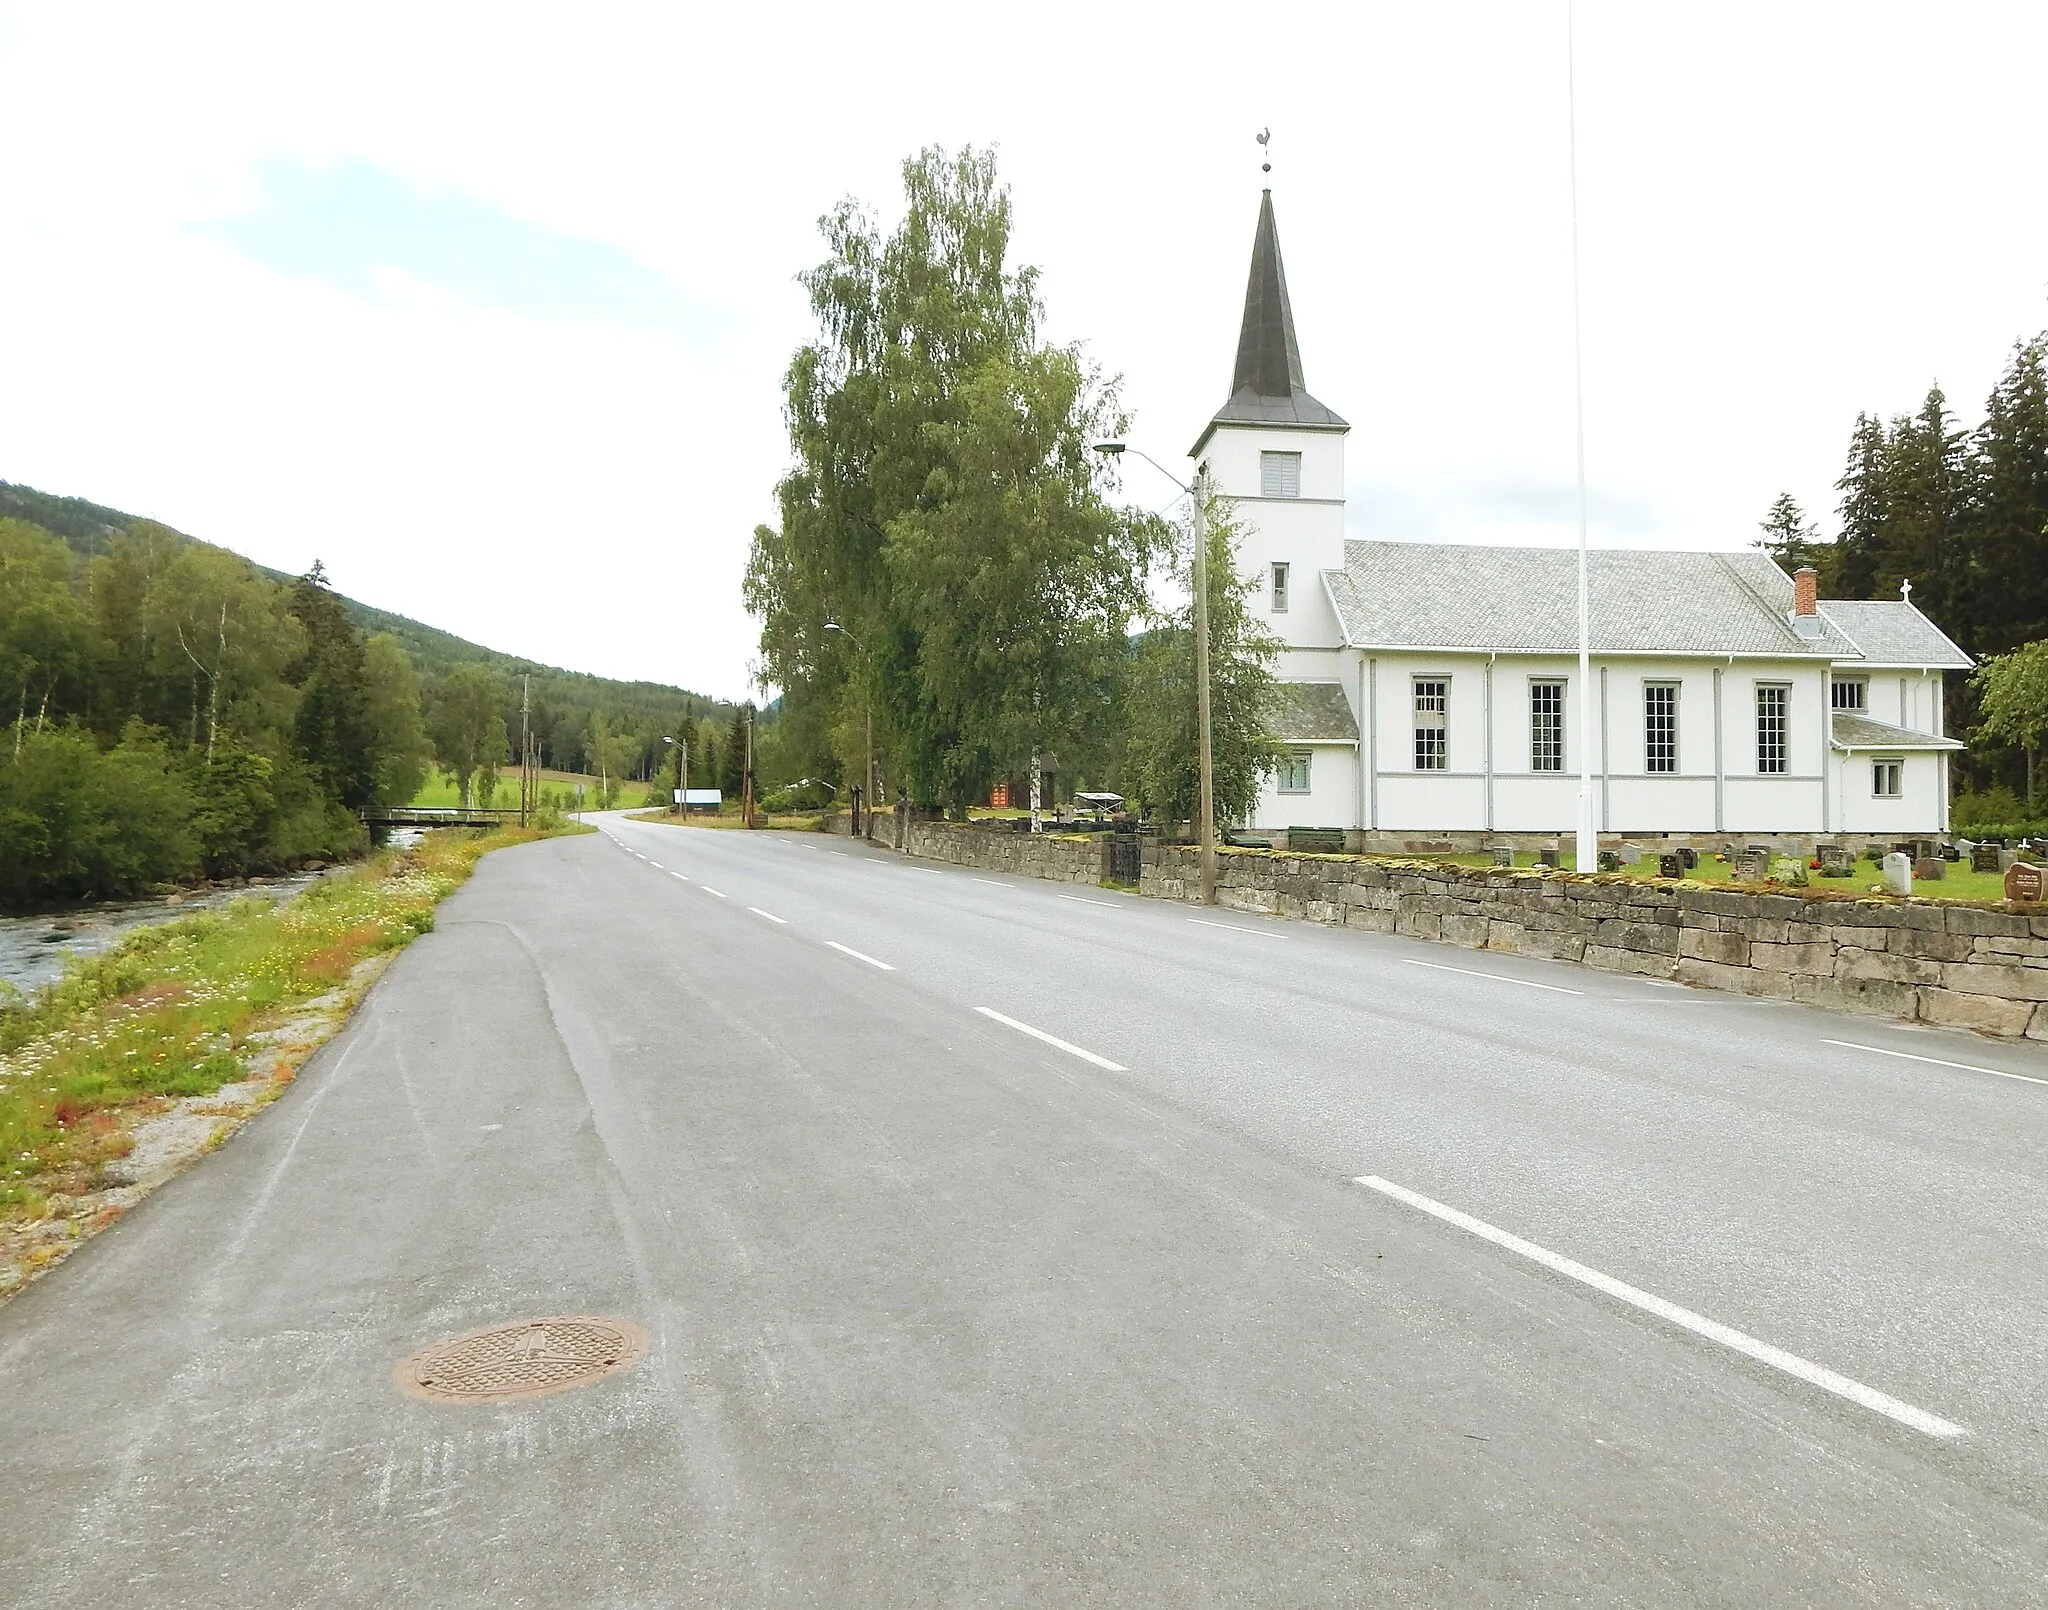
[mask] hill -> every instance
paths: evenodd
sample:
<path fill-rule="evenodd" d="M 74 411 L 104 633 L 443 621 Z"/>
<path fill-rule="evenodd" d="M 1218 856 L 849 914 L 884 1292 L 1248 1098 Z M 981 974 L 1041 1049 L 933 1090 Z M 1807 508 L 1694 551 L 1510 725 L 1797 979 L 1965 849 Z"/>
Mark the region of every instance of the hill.
<path fill-rule="evenodd" d="M 339 595 L 346 613 L 365 634 L 388 633 L 400 643 L 422 677 L 431 683 L 463 664 L 483 664 L 516 690 L 518 676 L 530 675 L 544 763 L 573 771 L 587 770 L 584 748 L 592 716 L 601 716 L 613 731 L 636 739 L 639 771 L 660 763 L 662 733 L 696 728 L 705 719 L 724 726 L 734 709 L 729 703 L 666 684 L 610 679 L 548 665 L 480 645 L 416 620 Z M 114 534 L 140 522 L 140 518 L 78 497 L 60 496 L 0 480 L 0 517 L 29 521 L 62 539 L 81 560 L 104 554 Z M 259 566 L 267 576 L 287 584 L 293 578 Z M 201 539 L 167 528 L 184 541 L 204 544 Z"/>

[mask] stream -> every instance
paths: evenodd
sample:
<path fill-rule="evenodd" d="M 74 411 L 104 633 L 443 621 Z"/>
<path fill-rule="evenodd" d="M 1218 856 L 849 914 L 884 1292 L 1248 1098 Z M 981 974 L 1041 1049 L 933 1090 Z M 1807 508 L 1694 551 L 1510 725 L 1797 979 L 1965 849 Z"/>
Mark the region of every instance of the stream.
<path fill-rule="evenodd" d="M 223 886 L 180 891 L 166 897 L 96 903 L 32 915 L 0 917 L 0 997 L 8 986 L 27 994 L 59 977 L 70 958 L 104 952 L 135 928 L 171 921 L 201 911 L 218 908 L 248 896 L 266 896 L 283 903 L 339 868 L 282 875 L 243 886 Z M 423 837 L 419 829 L 399 829 L 391 833 L 388 842 L 402 847 Z"/>

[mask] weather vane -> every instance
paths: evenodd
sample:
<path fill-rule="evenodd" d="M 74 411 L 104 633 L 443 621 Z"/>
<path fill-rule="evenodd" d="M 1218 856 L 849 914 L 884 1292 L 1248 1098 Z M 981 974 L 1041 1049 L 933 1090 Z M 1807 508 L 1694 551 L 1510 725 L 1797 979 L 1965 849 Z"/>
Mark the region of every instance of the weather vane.
<path fill-rule="evenodd" d="M 1270 128 L 1264 128 L 1256 135 L 1256 140 L 1262 149 L 1262 155 L 1266 158 L 1262 162 L 1262 172 L 1270 174 L 1272 167 L 1270 159 Z"/>

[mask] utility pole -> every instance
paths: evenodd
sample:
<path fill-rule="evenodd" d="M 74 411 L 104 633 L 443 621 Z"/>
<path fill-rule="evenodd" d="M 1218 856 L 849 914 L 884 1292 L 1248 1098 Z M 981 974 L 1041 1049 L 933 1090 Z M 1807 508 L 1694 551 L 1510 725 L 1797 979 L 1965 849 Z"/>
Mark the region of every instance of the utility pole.
<path fill-rule="evenodd" d="M 1194 540 L 1193 568 L 1195 652 L 1199 756 L 1199 807 L 1198 848 L 1201 903 L 1212 906 L 1216 904 L 1215 826 L 1210 669 L 1209 606 L 1207 575 L 1208 528 L 1206 506 L 1210 491 L 1209 471 L 1205 462 L 1198 470 L 1194 486 L 1192 529 Z"/>
<path fill-rule="evenodd" d="M 522 674 L 520 782 L 520 800 L 519 825 L 523 829 L 528 826 L 533 804 L 532 746 L 530 727 L 530 675 Z"/>
<path fill-rule="evenodd" d="M 754 713 L 750 708 L 746 711 L 745 728 L 745 755 L 742 785 L 742 807 L 743 825 L 750 830 L 755 826 L 754 785 Z"/>

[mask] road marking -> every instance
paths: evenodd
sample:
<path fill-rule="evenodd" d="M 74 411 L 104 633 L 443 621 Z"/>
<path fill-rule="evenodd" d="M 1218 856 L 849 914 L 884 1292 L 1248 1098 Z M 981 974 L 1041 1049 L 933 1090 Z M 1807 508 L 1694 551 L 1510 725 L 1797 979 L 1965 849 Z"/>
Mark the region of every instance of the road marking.
<path fill-rule="evenodd" d="M 918 867 L 911 867 L 907 870 L 923 873 L 930 875 L 944 875 L 937 869 Z"/>
<path fill-rule="evenodd" d="M 998 880 L 993 880 L 975 877 L 969 880 L 990 886 L 1008 888 L 1011 886 Z"/>
<path fill-rule="evenodd" d="M 659 870 L 667 870 L 662 863 L 650 859 L 649 864 Z"/>
<path fill-rule="evenodd" d="M 676 871 L 670 870 L 670 875 L 684 881 L 689 881 L 686 875 Z"/>
<path fill-rule="evenodd" d="M 1355 1183 L 1407 1205 L 1614 1298 L 1932 1437 L 1951 1438 L 1966 1435 L 1967 1429 L 1840 1374 L 1604 1274 L 1441 1203 L 1374 1175 L 1356 1178 Z"/>
<path fill-rule="evenodd" d="M 835 941 L 825 941 L 829 947 L 880 970 L 891 971 L 896 970 L 892 965 Z"/>
<path fill-rule="evenodd" d="M 730 898 L 722 892 L 715 889 L 708 885 L 700 885 L 700 888 L 705 892 L 718 898 L 723 899 Z"/>
<path fill-rule="evenodd" d="M 1082 897 L 1060 894 L 1057 897 L 1077 903 L 1089 904 L 1095 906 L 1117 909 L 1115 903 Z"/>
<path fill-rule="evenodd" d="M 1966 1071 L 1972 1071 L 2025 1082 L 2048 1085 L 2048 1078 L 2020 1074 L 1992 1068 L 1929 1057 L 1853 1042 L 1825 1039 L 1823 1043 L 1845 1048 L 1854 1049 Z"/>
<path fill-rule="evenodd" d="M 1094 1053 L 987 1007 L 983 1006 L 974 1009 L 979 1013 L 1023 1033 L 1108 1071 L 1125 1072 L 1126 1068 Z"/>
<path fill-rule="evenodd" d="M 759 908 L 751 907 L 746 908 L 751 912 L 779 925 L 787 925 L 787 920 Z"/>
<path fill-rule="evenodd" d="M 1190 922 L 1197 925 L 1277 939 L 1286 939 L 1288 935 L 1236 925 L 1216 922 L 1195 918 L 1188 918 Z"/>
<path fill-rule="evenodd" d="M 1410 958 L 1402 958 L 1407 964 L 1518 985 L 1556 993 L 1582 995 L 1583 991 L 1498 974 L 1488 971 L 1468 969 Z"/>

